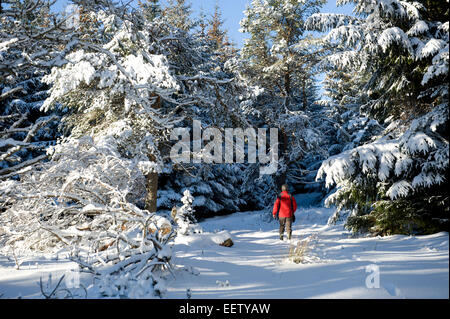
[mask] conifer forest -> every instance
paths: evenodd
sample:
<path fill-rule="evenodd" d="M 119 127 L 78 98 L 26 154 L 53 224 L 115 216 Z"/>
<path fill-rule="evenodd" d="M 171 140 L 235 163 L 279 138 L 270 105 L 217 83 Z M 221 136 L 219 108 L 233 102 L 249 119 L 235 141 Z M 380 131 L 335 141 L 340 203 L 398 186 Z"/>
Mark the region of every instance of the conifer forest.
<path fill-rule="evenodd" d="M 0 298 L 279 298 L 448 298 L 449 164 L 449 35 L 448 0 L 248 0 L 237 28 L 243 35 L 243 45 L 237 46 L 225 25 L 223 6 L 232 7 L 235 0 L 214 3 L 213 10 L 196 10 L 195 0 L 68 0 L 63 9 L 55 10 L 56 0 L 0 0 Z M 273 217 L 274 203 L 286 183 L 297 205 L 292 239 L 278 239 L 278 220 Z M 327 2 L 351 8 L 348 14 L 323 11 Z M 365 282 L 371 264 L 377 265 L 381 281 Z M 28 288 L 20 288 L 13 280 L 32 280 Z M 273 273 L 293 274 L 284 280 Z M 59 269 L 49 275 L 49 263 Z M 349 269 L 360 275 L 345 277 Z M 324 280 L 324 274 L 341 280 Z"/>

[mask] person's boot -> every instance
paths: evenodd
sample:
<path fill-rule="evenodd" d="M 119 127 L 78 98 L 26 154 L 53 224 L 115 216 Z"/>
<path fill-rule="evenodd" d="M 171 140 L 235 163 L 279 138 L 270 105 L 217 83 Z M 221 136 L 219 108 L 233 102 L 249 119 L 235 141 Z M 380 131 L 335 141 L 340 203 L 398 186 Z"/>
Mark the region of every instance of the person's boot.
<path fill-rule="evenodd" d="M 280 234 L 280 240 L 283 240 L 283 234 Z"/>
<path fill-rule="evenodd" d="M 289 233 L 288 234 L 288 240 L 292 239 L 291 238 L 291 235 L 293 234 Z"/>

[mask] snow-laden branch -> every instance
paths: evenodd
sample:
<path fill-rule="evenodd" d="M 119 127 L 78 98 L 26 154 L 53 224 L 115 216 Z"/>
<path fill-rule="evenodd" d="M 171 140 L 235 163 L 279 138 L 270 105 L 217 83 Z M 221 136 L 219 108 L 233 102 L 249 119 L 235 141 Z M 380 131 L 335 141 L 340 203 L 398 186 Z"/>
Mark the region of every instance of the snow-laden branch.
<path fill-rule="evenodd" d="M 408 129 L 397 138 L 383 137 L 374 142 L 365 144 L 331 157 L 324 161 L 317 174 L 317 180 L 324 178 L 327 187 L 337 186 L 337 191 L 327 199 L 327 204 L 335 204 L 339 202 L 338 197 L 349 190 L 351 185 L 359 187 L 363 187 L 370 179 L 376 180 L 379 185 L 383 185 L 384 192 L 381 196 L 386 196 L 392 200 L 403 197 L 411 196 L 421 190 L 443 183 L 445 179 L 445 173 L 448 169 L 449 152 L 448 147 L 448 140 L 436 133 L 437 127 L 444 125 L 448 115 L 448 111 L 444 105 L 440 105 L 433 111 L 413 121 Z M 341 207 L 345 203 L 340 202 Z"/>
<path fill-rule="evenodd" d="M 145 194 L 145 175 L 138 168 L 136 159 L 125 159 L 120 157 L 113 139 L 106 137 L 95 140 L 87 136 L 80 139 L 70 139 L 57 144 L 50 153 L 51 160 L 37 165 L 38 169 L 25 172 L 19 181 L 7 180 L 0 183 L 0 206 L 3 211 L 0 215 L 0 221 L 4 227 L 5 232 L 2 237 L 3 244 L 1 250 L 13 246 L 17 252 L 22 254 L 36 250 L 49 252 L 72 247 L 80 249 L 80 253 L 72 254 L 72 259 L 77 262 L 83 270 L 98 276 L 101 281 L 127 273 L 129 284 L 139 280 L 150 280 L 148 287 L 160 292 L 156 286 L 160 279 L 154 274 L 158 270 L 165 269 L 170 271 L 171 253 L 167 246 L 177 233 L 177 226 L 170 219 L 142 209 L 137 206 Z"/>
<path fill-rule="evenodd" d="M 33 124 L 24 128 L 19 126 L 29 117 L 29 113 L 25 113 L 18 118 L 9 128 L 0 132 L 0 149 L 5 149 L 0 156 L 0 161 L 9 161 L 13 163 L 7 167 L 0 170 L 0 180 L 5 179 L 17 173 L 25 167 L 33 165 L 46 157 L 44 154 L 15 164 L 13 160 L 13 155 L 24 149 L 33 150 L 43 149 L 41 148 L 43 147 L 33 143 L 33 138 L 41 128 L 58 119 L 56 115 L 40 118 Z M 21 132 L 26 133 L 25 137 L 21 140 L 17 140 L 8 136 Z M 9 116 L 9 120 L 15 118 Z"/>

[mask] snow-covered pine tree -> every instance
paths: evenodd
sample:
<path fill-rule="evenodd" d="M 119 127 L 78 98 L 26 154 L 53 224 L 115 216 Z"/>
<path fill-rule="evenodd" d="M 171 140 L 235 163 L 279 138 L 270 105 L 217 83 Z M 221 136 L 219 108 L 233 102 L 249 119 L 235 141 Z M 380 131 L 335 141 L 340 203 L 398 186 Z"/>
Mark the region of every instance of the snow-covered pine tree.
<path fill-rule="evenodd" d="M 374 119 L 360 112 L 360 108 L 368 102 L 367 95 L 360 88 L 364 79 L 358 74 L 350 74 L 342 71 L 331 69 L 327 69 L 325 78 L 323 82 L 323 86 L 325 98 L 317 103 L 325 106 L 328 110 L 328 116 L 334 127 L 334 133 L 326 138 L 329 145 L 328 153 L 332 156 L 344 151 L 361 145 L 369 141 L 383 130 L 383 127 Z"/>
<path fill-rule="evenodd" d="M 73 62 L 70 66 L 55 71 L 48 79 L 55 82 L 48 105 L 60 98 L 59 102 L 71 107 L 74 113 L 66 119 L 75 125 L 73 134 L 82 135 L 94 129 L 93 133 L 99 137 L 109 127 L 119 121 L 133 132 L 123 140 L 123 157 L 142 157 L 139 162 L 167 162 L 171 143 L 168 139 L 170 129 L 177 125 L 185 127 L 191 126 L 194 116 L 204 116 L 205 124 L 230 123 L 230 119 L 240 120 L 233 110 L 234 90 L 230 79 L 221 71 L 210 71 L 208 52 L 202 51 L 201 43 L 186 31 L 175 26 L 177 22 L 163 15 L 150 20 L 136 12 L 131 15 L 108 14 L 100 10 L 97 19 L 102 20 L 98 38 L 104 38 L 104 45 L 84 41 L 79 43 L 82 50 L 74 52 L 70 57 Z M 146 207 L 152 211 L 156 211 L 156 197 L 158 186 L 158 172 L 151 170 L 148 174 L 148 195 Z M 145 146 L 139 143 L 151 143 L 152 152 L 146 155 Z M 90 4 L 79 1 L 78 4 L 87 10 Z"/>
<path fill-rule="evenodd" d="M 254 0 L 244 12 L 244 17 L 241 21 L 241 31 L 249 34 L 250 38 L 246 39 L 241 53 L 241 57 L 245 63 L 243 65 L 245 71 L 251 84 L 263 87 L 274 94 L 284 98 L 284 104 L 287 108 L 292 103 L 297 104 L 296 98 L 302 100 L 302 93 L 306 91 L 311 83 L 312 74 L 310 70 L 315 58 L 314 52 L 308 52 L 312 48 L 309 37 L 305 35 L 305 22 L 308 17 L 318 11 L 325 1 L 319 0 Z M 303 102 L 303 108 L 308 106 Z"/>
<path fill-rule="evenodd" d="M 0 155 L 0 180 L 19 176 L 21 172 L 28 169 L 32 165 L 46 158 L 44 148 L 50 143 L 54 142 L 59 117 L 54 112 L 40 113 L 39 109 L 46 97 L 48 87 L 41 81 L 42 76 L 49 72 L 51 66 L 64 64 L 64 52 L 72 45 L 70 40 L 73 35 L 73 30 L 66 28 L 65 20 L 58 15 L 51 12 L 49 1 L 30 1 L 9 1 L 0 3 Z"/>
<path fill-rule="evenodd" d="M 176 28 L 185 31 L 189 32 L 195 26 L 195 22 L 191 18 L 192 11 L 191 4 L 187 4 L 185 0 L 168 0 L 166 5 L 162 11 L 162 17 L 172 25 Z"/>
<path fill-rule="evenodd" d="M 361 116 L 369 116 L 379 121 L 385 129 L 376 136 L 372 136 L 371 141 L 332 157 L 323 163 L 317 178 L 326 177 L 327 186 L 336 185 L 336 192 L 328 198 L 328 204 L 338 204 L 338 210 L 348 209 L 352 212 L 346 223 L 353 231 L 367 230 L 380 234 L 421 232 L 426 233 L 448 228 L 448 213 L 449 201 L 446 192 L 448 165 L 448 23 L 432 1 L 413 2 L 392 0 L 360 1 L 343 0 L 339 4 L 351 2 L 355 4 L 354 16 L 330 14 L 315 14 L 308 21 L 308 26 L 321 31 L 330 30 L 324 40 L 335 47 L 335 52 L 323 60 L 322 65 L 348 73 L 359 74 L 363 80 L 358 84 L 359 90 L 353 98 L 366 100 L 360 107 Z"/>
<path fill-rule="evenodd" d="M 431 8 L 432 1 L 413 2 L 407 1 L 390 1 L 379 0 L 369 3 L 357 0 L 341 0 L 337 4 L 354 3 L 356 17 L 339 14 L 316 13 L 307 20 L 308 28 L 320 31 L 329 31 L 323 40 L 330 45 L 334 45 L 335 52 L 322 61 L 322 66 L 337 69 L 345 68 L 365 74 L 366 78 L 361 84 L 361 89 L 367 93 L 370 102 L 364 105 L 364 111 L 382 121 L 393 114 L 396 118 L 423 114 L 430 109 L 426 106 L 433 102 L 438 94 L 443 94 L 447 89 L 442 80 L 447 76 L 446 63 L 446 38 L 448 34 L 448 25 L 445 20 L 437 20 L 429 13 L 437 11 Z"/>
<path fill-rule="evenodd" d="M 152 21 L 161 15 L 162 10 L 158 0 L 138 0 L 138 4 L 141 11 L 143 15 L 148 21 Z"/>
<path fill-rule="evenodd" d="M 218 3 L 216 3 L 213 13 L 211 17 L 208 21 L 208 26 L 206 30 L 206 35 L 208 40 L 212 42 L 212 46 L 219 59 L 224 63 L 229 60 L 236 56 L 237 50 L 232 43 L 229 38 L 227 34 L 227 30 L 224 29 L 222 15 Z"/>
<path fill-rule="evenodd" d="M 82 10 L 84 16 L 98 26 L 94 36 L 88 22 L 85 26 L 81 20 L 77 27 L 84 32 L 65 53 L 65 65 L 55 69 L 45 79 L 52 87 L 43 108 L 50 111 L 62 104 L 69 111 L 63 122 L 71 129 L 71 136 L 78 138 L 89 134 L 96 142 L 102 143 L 110 138 L 122 159 L 127 159 L 136 164 L 147 177 L 147 201 L 140 201 L 142 181 L 139 174 L 130 176 L 130 185 L 136 192 L 136 197 L 132 202 L 142 208 L 146 207 L 156 212 L 156 197 L 158 186 L 158 175 L 168 159 L 168 151 L 171 145 L 168 132 L 176 125 L 187 127 L 192 126 L 192 119 L 199 118 L 206 125 L 226 126 L 231 127 L 244 121 L 239 112 L 237 90 L 230 76 L 222 71 L 218 61 L 211 61 L 212 50 L 187 32 L 172 26 L 170 19 L 156 17 L 151 21 L 137 11 L 132 15 L 123 8 L 114 6 L 108 1 L 95 2 L 74 1 Z M 231 198 L 240 198 L 232 191 L 217 195 L 226 207 L 234 208 L 238 205 L 228 205 Z M 164 166 L 165 172 L 178 167 Z M 220 174 L 227 170 L 214 170 Z M 226 187 L 234 187 L 230 181 Z M 88 32 L 91 36 L 85 37 Z"/>
<path fill-rule="evenodd" d="M 94 16 L 100 25 L 95 38 L 74 40 L 74 45 L 65 51 L 64 64 L 53 68 L 51 74 L 45 76 L 45 82 L 52 86 L 42 107 L 44 111 L 63 106 L 69 109 L 64 121 L 71 126 L 70 137 L 62 140 L 50 150 L 51 161 L 39 164 L 37 169 L 25 172 L 20 181 L 8 180 L 0 185 L 0 197 L 8 200 L 1 205 L 7 208 L 1 215 L 2 225 L 8 225 L 2 237 L 3 248 L 16 247 L 24 252 L 30 250 L 53 250 L 66 246 L 80 247 L 87 254 L 73 255 L 82 268 L 106 280 L 127 271 L 127 282 L 151 281 L 146 287 L 158 294 L 163 289 L 153 270 L 163 267 L 170 267 L 170 251 L 164 246 L 173 236 L 173 230 L 169 220 L 143 208 L 150 205 L 142 202 L 149 190 L 149 174 L 158 172 L 164 159 L 160 154 L 157 143 L 165 139 L 165 134 L 181 118 L 174 113 L 181 102 L 172 98 L 179 87 L 164 53 L 173 52 L 182 38 L 175 38 L 168 42 L 159 40 L 171 34 L 171 28 L 162 21 L 149 22 L 134 12 L 133 16 L 123 7 L 117 7 L 110 1 L 76 1 L 88 16 Z M 100 258 L 93 262 L 88 253 L 98 253 Z M 153 200 L 156 206 L 156 191 Z M 111 296 L 121 292 L 114 291 Z"/>
<path fill-rule="evenodd" d="M 121 132 L 114 136 L 120 144 L 121 155 L 127 158 L 134 158 L 147 175 L 147 190 L 146 207 L 151 211 L 156 211 L 157 174 L 161 169 L 162 158 L 158 149 L 158 142 L 167 136 L 167 132 L 179 118 L 174 115 L 170 115 L 170 111 L 162 101 L 166 99 L 176 104 L 171 95 L 180 87 L 170 71 L 167 56 L 160 53 L 171 50 L 162 47 L 165 43 L 158 45 L 154 42 L 166 35 L 164 23 L 149 23 L 135 12 L 132 16 L 125 11 L 121 17 L 108 9 L 107 3 L 104 10 L 91 11 L 103 25 L 98 31 L 100 39 L 105 39 L 101 45 L 90 41 L 80 41 L 78 48 L 66 56 L 70 62 L 62 68 L 55 68 L 45 80 L 52 85 L 49 97 L 42 108 L 49 109 L 58 102 L 71 109 L 71 113 L 65 120 L 73 126 L 71 135 L 80 137 L 87 134 L 99 137 L 109 134 L 107 130 L 118 125 Z M 86 11 L 90 9 L 89 4 L 81 3 Z"/>
<path fill-rule="evenodd" d="M 166 176 L 163 175 L 161 189 L 158 194 L 158 209 L 165 210 L 169 210 L 180 201 L 184 190 L 188 189 L 195 199 L 192 204 L 197 218 L 203 218 L 214 215 L 231 213 L 245 209 L 260 209 L 263 202 L 259 198 L 255 198 L 255 189 L 256 187 L 254 179 L 250 179 L 250 191 L 243 186 L 246 179 L 245 175 L 247 164 L 235 164 L 198 164 L 185 167 L 189 171 L 178 170 Z"/>
<path fill-rule="evenodd" d="M 186 235 L 195 230 L 191 227 L 197 222 L 194 213 L 194 209 L 192 205 L 194 201 L 194 198 L 191 194 L 189 190 L 185 190 L 181 199 L 181 202 L 184 204 L 180 207 L 173 207 L 171 215 L 172 218 L 178 226 L 178 232 L 183 235 Z"/>
<path fill-rule="evenodd" d="M 224 51 L 229 44 L 219 42 L 227 38 L 226 31 L 222 29 L 221 21 L 213 19 L 214 27 L 206 20 L 195 22 L 201 28 L 185 31 L 185 36 L 190 45 L 179 49 L 177 59 L 184 64 L 172 62 L 178 66 L 174 71 L 181 83 L 181 92 L 186 95 L 192 96 L 194 101 L 189 115 L 185 110 L 185 119 L 176 125 L 180 127 L 192 127 L 194 119 L 201 121 L 203 130 L 209 127 L 214 127 L 220 130 L 227 128 L 246 127 L 250 126 L 240 107 L 242 96 L 248 94 L 246 83 L 237 80 L 234 74 L 227 65 L 233 58 L 234 50 Z M 183 190 L 188 189 L 195 198 L 193 205 L 197 217 L 205 217 L 214 214 L 231 213 L 245 208 L 256 209 L 260 207 L 259 199 L 255 200 L 254 196 L 247 196 L 252 192 L 242 190 L 242 171 L 245 164 L 204 164 L 183 163 L 173 165 L 173 171 L 161 174 L 159 179 L 160 187 L 158 194 L 158 209 L 168 211 L 178 202 L 183 195 Z M 216 19 L 220 19 L 218 8 L 216 8 Z M 172 24 L 171 19 L 165 21 Z"/>
<path fill-rule="evenodd" d="M 274 188 L 278 191 L 281 184 L 286 182 L 286 177 L 289 182 L 298 183 L 298 177 L 302 175 L 299 163 L 306 155 L 320 151 L 320 138 L 321 134 L 317 126 L 312 125 L 312 119 L 317 118 L 318 112 L 309 108 L 315 99 L 315 82 L 314 78 L 315 64 L 319 57 L 320 53 L 317 49 L 316 40 L 306 34 L 305 21 L 311 15 L 317 12 L 324 1 L 318 0 L 254 0 L 244 12 L 244 17 L 241 22 L 241 31 L 247 33 L 251 36 L 246 39 L 236 67 L 244 81 L 253 86 L 254 94 L 253 103 L 247 105 L 248 116 L 253 118 L 256 125 L 266 125 L 279 128 L 281 132 L 279 140 L 280 164 L 279 169 L 275 178 Z M 288 180 L 296 177 L 297 181 Z M 292 170 L 289 174 L 289 166 Z"/>
<path fill-rule="evenodd" d="M 5 180 L 9 178 L 18 178 L 22 172 L 27 170 L 36 163 L 47 158 L 45 151 L 46 147 L 56 142 L 57 127 L 59 122 L 59 117 L 57 114 L 48 112 L 47 114 L 39 110 L 47 95 L 47 91 L 48 87 L 41 81 L 42 76 L 28 76 L 21 74 L 22 81 L 16 78 L 15 86 L 21 88 L 21 90 L 11 94 L 1 102 L 2 106 L 0 113 L 0 180 Z M 6 87 L 5 96 L 10 90 Z"/>

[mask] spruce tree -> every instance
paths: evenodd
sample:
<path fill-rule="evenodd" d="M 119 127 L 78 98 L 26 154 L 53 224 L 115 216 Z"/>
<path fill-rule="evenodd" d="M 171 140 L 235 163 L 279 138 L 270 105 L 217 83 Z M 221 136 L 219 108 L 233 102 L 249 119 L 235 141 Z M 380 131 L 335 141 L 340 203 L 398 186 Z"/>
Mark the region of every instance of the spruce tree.
<path fill-rule="evenodd" d="M 241 54 L 242 59 L 246 61 L 245 70 L 251 82 L 263 87 L 276 95 L 283 97 L 285 106 L 289 107 L 291 103 L 295 104 L 295 99 L 301 97 L 308 87 L 312 75 L 309 69 L 309 64 L 315 57 L 306 53 L 307 49 L 305 43 L 309 39 L 306 35 L 305 21 L 311 14 L 317 13 L 324 0 L 310 0 L 306 1 L 290 0 L 254 0 L 245 12 L 245 16 L 241 22 L 242 31 L 250 34 L 250 38 L 245 41 Z"/>
<path fill-rule="evenodd" d="M 353 0 L 339 3 L 354 2 L 356 17 L 336 14 L 315 14 L 308 20 L 307 25 L 322 31 L 330 30 L 323 40 L 335 50 L 321 62 L 323 68 L 330 71 L 338 80 L 351 85 L 346 90 L 346 95 L 339 96 L 339 92 L 334 92 L 333 103 L 348 105 L 354 104 L 359 110 L 347 124 L 357 128 L 361 124 L 378 122 L 374 131 L 362 129 L 344 148 L 344 152 L 336 155 L 325 161 L 319 171 L 318 177 L 324 177 L 328 186 L 336 185 L 336 191 L 326 200 L 330 204 L 337 204 L 338 211 L 351 212 L 346 224 L 354 231 L 370 231 L 377 234 L 408 233 L 428 233 L 448 228 L 448 208 L 449 198 L 446 191 L 448 168 L 448 21 L 438 14 L 437 3 L 433 1 L 410 2 L 406 1 L 372 1 Z M 359 74 L 351 80 L 345 79 L 349 74 Z"/>
<path fill-rule="evenodd" d="M 224 63 L 236 55 L 237 51 L 234 47 L 227 34 L 227 30 L 225 30 L 223 25 L 224 23 L 218 4 L 216 4 L 211 18 L 208 22 L 208 27 L 206 31 L 207 39 L 212 42 L 212 47 L 214 51 L 219 57 L 222 63 Z"/>
<path fill-rule="evenodd" d="M 315 44 L 317 40 L 308 35 L 305 24 L 307 18 L 318 11 L 324 1 L 318 0 L 299 1 L 295 0 L 254 0 L 244 12 L 245 17 L 241 21 L 241 31 L 249 34 L 240 53 L 239 63 L 236 67 L 244 80 L 250 85 L 255 87 L 254 91 L 258 92 L 253 101 L 253 113 L 258 119 L 255 124 L 278 127 L 281 132 L 279 140 L 280 163 L 273 188 L 277 189 L 290 178 L 297 178 L 300 171 L 299 164 L 307 155 L 321 153 L 320 146 L 321 133 L 313 123 L 313 118 L 320 118 L 320 111 L 310 107 L 316 99 L 314 74 L 316 70 L 314 66 L 320 54 Z"/>
<path fill-rule="evenodd" d="M 162 10 L 161 9 L 159 2 L 159 0 L 139 0 L 138 3 L 140 9 L 143 15 L 148 21 L 152 21 L 161 15 Z"/>
<path fill-rule="evenodd" d="M 72 28 L 67 28 L 65 21 L 57 14 L 50 11 L 50 1 L 40 1 L 28 0 L 26 1 L 11 1 L 0 3 L 0 123 L 0 180 L 13 177 L 18 179 L 21 174 L 40 161 L 46 159 L 45 147 L 55 142 L 57 131 L 57 124 L 60 116 L 54 112 L 40 112 L 40 108 L 47 96 L 48 86 L 41 82 L 42 77 L 49 72 L 52 66 L 65 64 L 64 54 L 74 43 L 75 33 Z"/>
<path fill-rule="evenodd" d="M 191 4 L 187 4 L 185 0 L 168 0 L 167 6 L 162 10 L 162 17 L 168 21 L 176 28 L 184 31 L 189 32 L 195 25 L 191 18 L 192 11 Z"/>

